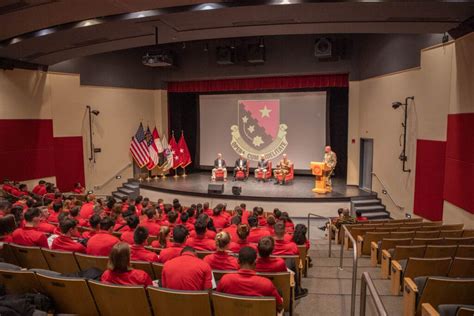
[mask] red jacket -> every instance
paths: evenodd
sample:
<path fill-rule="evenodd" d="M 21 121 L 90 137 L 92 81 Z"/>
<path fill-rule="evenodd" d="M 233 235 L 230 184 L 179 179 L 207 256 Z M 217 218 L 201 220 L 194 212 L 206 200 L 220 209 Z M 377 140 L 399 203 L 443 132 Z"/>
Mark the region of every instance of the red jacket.
<path fill-rule="evenodd" d="M 259 257 L 256 261 L 256 271 L 259 272 L 286 272 L 287 270 L 286 264 L 284 260 L 282 258 L 270 257 L 265 258 Z"/>
<path fill-rule="evenodd" d="M 94 211 L 94 202 L 90 201 L 92 202 L 90 202 L 83 204 L 79 213 L 79 216 L 83 218 L 84 219 L 88 219 L 93 215 Z"/>
<path fill-rule="evenodd" d="M 156 223 L 157 222 L 153 219 L 148 219 L 146 220 L 139 225 L 148 229 L 149 235 L 156 236 L 158 236 L 160 231 L 160 225 Z"/>
<path fill-rule="evenodd" d="M 215 232 L 211 230 L 206 230 L 205 236 L 206 238 L 214 240 L 216 236 L 216 232 Z M 192 236 L 192 238 L 196 237 L 197 234 L 196 233 L 194 229 L 193 232 L 192 230 L 189 234 L 190 239 Z"/>
<path fill-rule="evenodd" d="M 125 285 L 140 285 L 147 286 L 152 285 L 152 281 L 149 275 L 144 271 L 136 269 L 131 269 L 130 271 L 124 272 L 116 272 L 109 270 L 107 270 L 102 274 L 101 281 L 102 282 L 110 284 Z"/>
<path fill-rule="evenodd" d="M 229 250 L 234 253 L 239 253 L 240 249 L 244 247 L 250 247 L 257 251 L 257 248 L 255 244 L 251 243 L 250 243 L 246 240 L 244 240 L 238 239 L 237 242 L 231 242 L 230 247 L 229 245 Z"/>
<path fill-rule="evenodd" d="M 195 236 L 197 237 L 192 237 L 187 239 L 186 242 L 186 246 L 188 246 L 192 247 L 196 250 L 203 251 L 215 251 L 216 249 L 215 241 L 211 239 L 206 238 L 203 236 Z"/>
<path fill-rule="evenodd" d="M 219 230 L 220 229 L 222 229 L 228 226 L 229 226 L 229 224 L 228 217 L 225 216 L 221 214 L 216 216 L 211 216 L 212 219 L 215 227 Z"/>
<path fill-rule="evenodd" d="M 239 238 L 237 234 L 237 225 L 233 224 L 223 230 L 228 233 L 229 233 L 230 237 L 231 237 L 231 241 L 235 242 L 240 239 Z"/>
<path fill-rule="evenodd" d="M 111 250 L 116 243 L 121 242 L 118 238 L 110 234 L 109 232 L 100 230 L 88 240 L 87 247 L 87 254 L 91 255 L 100 256 L 108 256 Z"/>
<path fill-rule="evenodd" d="M 248 239 L 249 242 L 254 243 L 258 243 L 261 238 L 266 236 L 270 236 L 270 232 L 265 228 L 257 227 L 253 228 L 251 228 L 250 233 L 247 239 Z"/>
<path fill-rule="evenodd" d="M 167 261 L 177 257 L 181 255 L 181 252 L 185 245 L 181 244 L 173 243 L 170 247 L 162 249 L 160 252 L 159 258 L 158 262 L 163 263 L 167 262 Z"/>
<path fill-rule="evenodd" d="M 73 252 L 86 253 L 86 247 L 84 246 L 80 243 L 72 239 L 71 237 L 63 235 L 60 235 L 54 239 L 52 243 L 51 249 L 56 250 L 70 251 Z"/>
<path fill-rule="evenodd" d="M 60 212 L 57 212 L 57 213 L 53 211 L 50 211 L 50 214 L 47 220 L 49 222 L 58 223 L 59 221 L 58 217 L 59 217 Z"/>
<path fill-rule="evenodd" d="M 32 193 L 36 194 L 37 195 L 42 196 L 46 194 L 47 192 L 46 187 L 45 185 L 41 185 L 39 184 L 37 185 L 33 188 Z"/>
<path fill-rule="evenodd" d="M 134 243 L 134 231 L 129 230 L 122 233 L 120 239 L 125 242 L 129 244 L 129 245 L 133 245 Z"/>
<path fill-rule="evenodd" d="M 158 262 L 158 255 L 155 253 L 151 251 L 145 249 L 143 245 L 138 245 L 134 244 L 130 247 L 131 249 L 131 260 L 134 261 Z"/>
<path fill-rule="evenodd" d="M 195 291 L 211 289 L 212 287 L 212 273 L 211 268 L 207 263 L 200 259 L 193 253 L 189 252 L 186 252 L 180 256 L 165 262 L 162 273 L 162 287 L 177 290 L 193 290 Z"/>
<path fill-rule="evenodd" d="M 236 258 L 232 256 L 228 253 L 224 251 L 217 251 L 216 253 L 208 255 L 202 259 L 210 265 L 211 269 L 216 270 L 238 270 L 239 266 L 237 258 Z"/>
<path fill-rule="evenodd" d="M 263 216 L 258 216 L 258 226 L 265 226 L 267 225 L 267 221 L 265 217 Z"/>
<path fill-rule="evenodd" d="M 298 255 L 299 253 L 297 246 L 294 242 L 290 241 L 282 240 L 275 240 L 275 246 L 273 251 L 273 255 Z"/>
<path fill-rule="evenodd" d="M 39 222 L 37 228 L 36 226 L 36 230 L 37 230 L 44 233 L 52 234 L 56 232 L 57 227 L 53 225 L 48 223 L 46 220 L 43 220 Z"/>
<path fill-rule="evenodd" d="M 25 227 L 23 228 L 17 228 L 12 234 L 12 242 L 19 245 L 26 246 L 35 246 L 45 248 L 49 248 L 46 236 L 45 234 L 39 231 L 34 227 Z"/>

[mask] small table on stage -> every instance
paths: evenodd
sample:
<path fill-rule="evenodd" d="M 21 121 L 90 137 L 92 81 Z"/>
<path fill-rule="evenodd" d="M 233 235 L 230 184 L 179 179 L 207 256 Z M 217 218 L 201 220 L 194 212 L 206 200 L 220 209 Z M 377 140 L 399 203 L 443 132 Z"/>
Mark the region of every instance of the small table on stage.
<path fill-rule="evenodd" d="M 330 169 L 325 162 L 311 162 L 310 164 L 312 172 L 312 174 L 316 176 L 315 182 L 315 186 L 312 190 L 313 192 L 318 193 L 324 194 L 332 191 L 332 187 L 328 185 L 327 180 L 327 173 Z"/>

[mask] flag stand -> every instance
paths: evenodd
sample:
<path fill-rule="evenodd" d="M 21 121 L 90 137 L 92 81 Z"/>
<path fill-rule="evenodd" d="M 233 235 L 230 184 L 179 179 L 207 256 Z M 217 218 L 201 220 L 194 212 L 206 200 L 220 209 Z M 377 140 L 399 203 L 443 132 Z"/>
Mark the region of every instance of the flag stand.
<path fill-rule="evenodd" d="M 151 180 L 151 176 L 150 178 L 151 171 L 148 171 L 148 175 L 146 179 L 144 179 L 148 182 L 152 181 Z"/>
<path fill-rule="evenodd" d="M 174 169 L 174 177 L 173 175 L 174 178 L 178 178 L 178 174 L 177 169 L 178 168 Z"/>
<path fill-rule="evenodd" d="M 187 176 L 185 169 L 185 167 L 181 167 L 183 168 L 183 172 L 182 176 L 185 177 Z"/>

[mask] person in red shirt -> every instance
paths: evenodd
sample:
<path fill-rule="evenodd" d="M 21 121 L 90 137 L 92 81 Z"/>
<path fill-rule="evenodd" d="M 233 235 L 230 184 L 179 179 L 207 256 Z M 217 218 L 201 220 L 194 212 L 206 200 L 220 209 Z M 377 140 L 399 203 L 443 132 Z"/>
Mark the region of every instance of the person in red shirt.
<path fill-rule="evenodd" d="M 57 223 L 59 223 L 59 221 L 58 217 L 62 210 L 62 204 L 58 203 L 54 203 L 52 209 L 52 211 L 47 219 L 48 222 Z"/>
<path fill-rule="evenodd" d="M 240 206 L 236 206 L 234 209 L 234 212 L 235 214 L 240 216 L 241 218 L 241 223 L 246 224 L 248 224 L 248 218 L 252 215 L 250 211 L 246 210 L 246 205 L 245 203 L 241 203 Z"/>
<path fill-rule="evenodd" d="M 269 232 L 272 237 L 274 234 L 274 225 L 276 224 L 276 220 L 274 216 L 273 215 L 269 215 L 267 219 L 267 225 L 265 226 Z"/>
<path fill-rule="evenodd" d="M 211 209 L 210 208 L 209 202 L 205 202 L 204 204 L 203 202 L 203 212 L 201 213 L 207 214 L 205 215 L 212 216 L 213 214 L 213 210 Z"/>
<path fill-rule="evenodd" d="M 41 219 L 40 210 L 39 208 L 30 208 L 24 213 L 25 224 L 23 228 L 17 228 L 12 234 L 12 242 L 19 245 L 26 246 L 35 246 L 45 248 L 49 248 L 47 240 L 46 235 L 36 229 Z"/>
<path fill-rule="evenodd" d="M 56 250 L 70 251 L 73 252 L 86 253 L 86 247 L 80 243 L 72 239 L 73 235 L 77 234 L 76 221 L 72 219 L 68 218 L 63 218 L 59 224 L 60 231 L 60 235 L 53 240 L 51 247 L 51 249 Z"/>
<path fill-rule="evenodd" d="M 89 225 L 91 230 L 88 230 L 83 233 L 83 238 L 85 239 L 89 239 L 93 236 L 100 230 L 100 226 L 101 218 L 98 214 L 93 214 L 89 219 Z"/>
<path fill-rule="evenodd" d="M 167 226 L 171 229 L 169 230 L 172 231 L 173 227 L 178 224 L 180 224 L 179 217 L 180 215 L 181 214 L 176 211 L 172 210 L 167 215 L 168 222 Z"/>
<path fill-rule="evenodd" d="M 114 245 L 121 241 L 116 237 L 111 234 L 114 225 L 114 221 L 109 217 L 104 217 L 100 222 L 100 230 L 93 236 L 88 240 L 87 245 L 87 254 L 91 255 L 100 256 L 109 256 L 110 252 Z"/>
<path fill-rule="evenodd" d="M 74 187 L 72 192 L 76 194 L 84 194 L 85 188 L 83 187 L 82 186 L 80 182 L 74 184 Z"/>
<path fill-rule="evenodd" d="M 364 222 L 368 221 L 368 218 L 364 216 L 362 216 L 362 212 L 360 211 L 356 211 L 356 221 L 359 222 Z"/>
<path fill-rule="evenodd" d="M 152 240 L 151 246 L 154 248 L 161 248 L 163 249 L 168 247 L 171 246 L 170 237 L 170 230 L 169 226 L 162 226 L 158 235 L 158 239 L 153 241 Z"/>
<path fill-rule="evenodd" d="M 295 225 L 294 224 L 290 218 L 288 213 L 286 212 L 282 212 L 282 216 L 281 214 L 280 219 L 282 221 L 284 221 L 285 225 L 285 229 L 287 233 L 293 233 Z"/>
<path fill-rule="evenodd" d="M 270 236 L 269 232 L 266 228 L 262 227 L 257 227 L 258 225 L 258 218 L 255 216 L 250 216 L 248 219 L 249 224 L 251 228 L 250 233 L 248 239 L 249 242 L 254 243 L 258 243 L 258 242 L 261 238 L 266 236 Z"/>
<path fill-rule="evenodd" d="M 250 227 L 246 224 L 239 224 L 237 228 L 237 233 L 238 239 L 229 246 L 229 250 L 234 253 L 239 253 L 240 249 L 244 247 L 251 247 L 255 249 L 256 250 L 257 249 L 255 245 L 256 244 L 249 243 L 247 239 L 249 235 L 250 231 Z"/>
<path fill-rule="evenodd" d="M 216 250 L 216 246 L 214 240 L 206 238 L 205 234 L 206 232 L 206 226 L 207 226 L 205 222 L 202 218 L 200 218 L 196 221 L 195 226 L 195 231 L 196 235 L 197 236 L 188 238 L 185 245 L 201 251 L 214 251 Z"/>
<path fill-rule="evenodd" d="M 126 218 L 126 222 L 128 226 L 128 230 L 124 231 L 121 235 L 120 239 L 130 245 L 134 245 L 134 232 L 137 227 L 139 224 L 139 219 L 136 215 L 132 215 L 127 217 Z"/>
<path fill-rule="evenodd" d="M 158 236 L 158 235 L 160 231 L 160 226 L 157 222 L 158 216 L 155 208 L 150 208 L 145 211 L 145 214 L 147 218 L 147 219 L 139 225 L 147 228 L 151 236 Z"/>
<path fill-rule="evenodd" d="M 110 284 L 125 285 L 137 285 L 148 286 L 152 285 L 152 281 L 149 275 L 145 271 L 131 268 L 130 261 L 130 248 L 128 244 L 123 242 L 119 242 L 113 246 L 110 252 L 108 264 L 108 269 L 101 275 L 101 282 Z"/>
<path fill-rule="evenodd" d="M 236 258 L 230 255 L 227 251 L 231 242 L 231 237 L 227 232 L 221 231 L 216 236 L 216 243 L 217 251 L 214 253 L 206 256 L 203 260 L 208 263 L 213 270 L 238 270 L 239 266 Z"/>
<path fill-rule="evenodd" d="M 145 249 L 144 245 L 146 244 L 148 236 L 149 236 L 148 231 L 145 227 L 138 227 L 134 232 L 134 243 L 131 247 L 131 260 L 136 261 L 158 262 L 158 255 L 154 252 Z"/>
<path fill-rule="evenodd" d="M 12 189 L 10 193 L 14 196 L 16 197 L 29 196 L 29 192 L 26 184 L 20 184 L 18 188 L 14 187 Z"/>
<path fill-rule="evenodd" d="M 89 221 L 79 216 L 80 208 L 79 206 L 76 206 L 72 207 L 69 213 L 70 218 L 71 218 L 77 221 L 78 222 L 78 226 L 85 227 L 89 226 Z M 95 214 L 93 215 L 98 215 L 96 214 Z M 100 216 L 99 217 L 100 219 Z M 90 221 L 90 218 L 89 219 Z"/>
<path fill-rule="evenodd" d="M 41 208 L 40 209 L 40 220 L 36 228 L 39 231 L 48 234 L 54 234 L 57 229 L 57 227 L 56 226 L 49 223 L 48 222 L 48 218 L 50 214 L 47 208 L 43 207 Z"/>
<path fill-rule="evenodd" d="M 182 225 L 178 225 L 173 228 L 173 243 L 168 247 L 161 250 L 158 262 L 163 263 L 176 257 L 180 256 L 181 252 L 184 247 L 185 242 L 188 235 L 187 229 Z"/>
<path fill-rule="evenodd" d="M 230 234 L 231 240 L 231 241 L 236 242 L 239 238 L 237 234 L 237 229 L 239 224 L 241 224 L 241 217 L 237 215 L 236 215 L 231 218 L 231 225 L 223 230 L 224 231 L 225 231 Z"/>
<path fill-rule="evenodd" d="M 188 231 L 190 231 L 194 230 L 194 224 L 190 223 L 189 221 L 189 217 L 187 212 L 183 212 L 180 217 L 181 221 L 181 225 L 185 226 Z"/>
<path fill-rule="evenodd" d="M 182 250 L 181 255 L 166 262 L 164 265 L 162 272 L 162 287 L 170 289 L 179 290 L 201 291 L 211 289 L 212 287 L 212 271 L 210 265 L 197 257 L 194 249 L 190 247 L 186 247 Z"/>
<path fill-rule="evenodd" d="M 298 249 L 296 244 L 292 241 L 285 240 L 285 223 L 282 221 L 280 221 L 275 224 L 275 245 L 273 253 L 275 255 L 298 255 L 299 253 Z"/>
<path fill-rule="evenodd" d="M 13 188 L 14 187 L 10 181 L 6 177 L 3 181 L 2 190 L 8 193 L 11 193 L 11 191 Z"/>
<path fill-rule="evenodd" d="M 275 297 L 277 312 L 281 311 L 283 307 L 283 300 L 273 283 L 269 279 L 256 275 L 255 267 L 255 263 L 257 255 L 255 249 L 248 247 L 244 247 L 239 252 L 239 256 L 238 260 L 240 267 L 237 273 L 230 273 L 223 276 L 219 282 L 216 291 L 229 294 L 245 296 L 266 296 Z"/>
<path fill-rule="evenodd" d="M 256 272 L 287 272 L 287 267 L 285 262 L 282 258 L 274 257 L 270 257 L 274 249 L 274 239 L 269 236 L 261 238 L 258 244 L 258 251 L 259 257 L 256 262 Z"/>
<path fill-rule="evenodd" d="M 32 193 L 36 194 L 34 195 L 42 196 L 46 194 L 47 193 L 46 186 L 46 182 L 44 180 L 40 180 L 37 185 L 33 188 Z"/>
<path fill-rule="evenodd" d="M 87 202 L 83 204 L 81 208 L 79 213 L 80 217 L 86 220 L 90 218 L 94 213 L 95 201 L 95 195 L 93 194 L 89 194 L 86 198 Z"/>
<path fill-rule="evenodd" d="M 188 220 L 187 222 L 193 226 L 196 220 L 196 216 L 195 218 L 196 212 L 196 207 L 195 205 L 191 205 L 191 207 L 186 210 L 186 212 L 188 216 Z M 194 227 L 191 228 L 194 229 Z"/>
<path fill-rule="evenodd" d="M 253 212 L 255 217 L 256 216 L 257 216 L 258 222 L 258 226 L 263 227 L 267 225 L 267 221 L 265 217 L 264 216 L 264 211 L 262 207 L 254 207 Z"/>
<path fill-rule="evenodd" d="M 218 231 L 219 231 L 225 228 L 229 225 L 228 218 L 222 214 L 223 209 L 223 205 L 222 204 L 218 204 L 213 210 L 213 214 L 211 217 L 214 225 Z"/>

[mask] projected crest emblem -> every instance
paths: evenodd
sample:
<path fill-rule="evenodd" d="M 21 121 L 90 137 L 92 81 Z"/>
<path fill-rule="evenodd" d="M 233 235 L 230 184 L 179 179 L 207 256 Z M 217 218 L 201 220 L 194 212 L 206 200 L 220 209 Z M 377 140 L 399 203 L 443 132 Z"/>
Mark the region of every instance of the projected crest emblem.
<path fill-rule="evenodd" d="M 280 100 L 238 100 L 238 125 L 231 126 L 232 138 L 231 145 L 235 152 L 239 154 L 243 154 L 247 159 L 257 161 L 260 155 L 264 154 L 266 159 L 272 159 L 277 157 L 284 151 L 288 144 L 286 140 L 287 128 L 287 124 L 280 124 Z"/>

